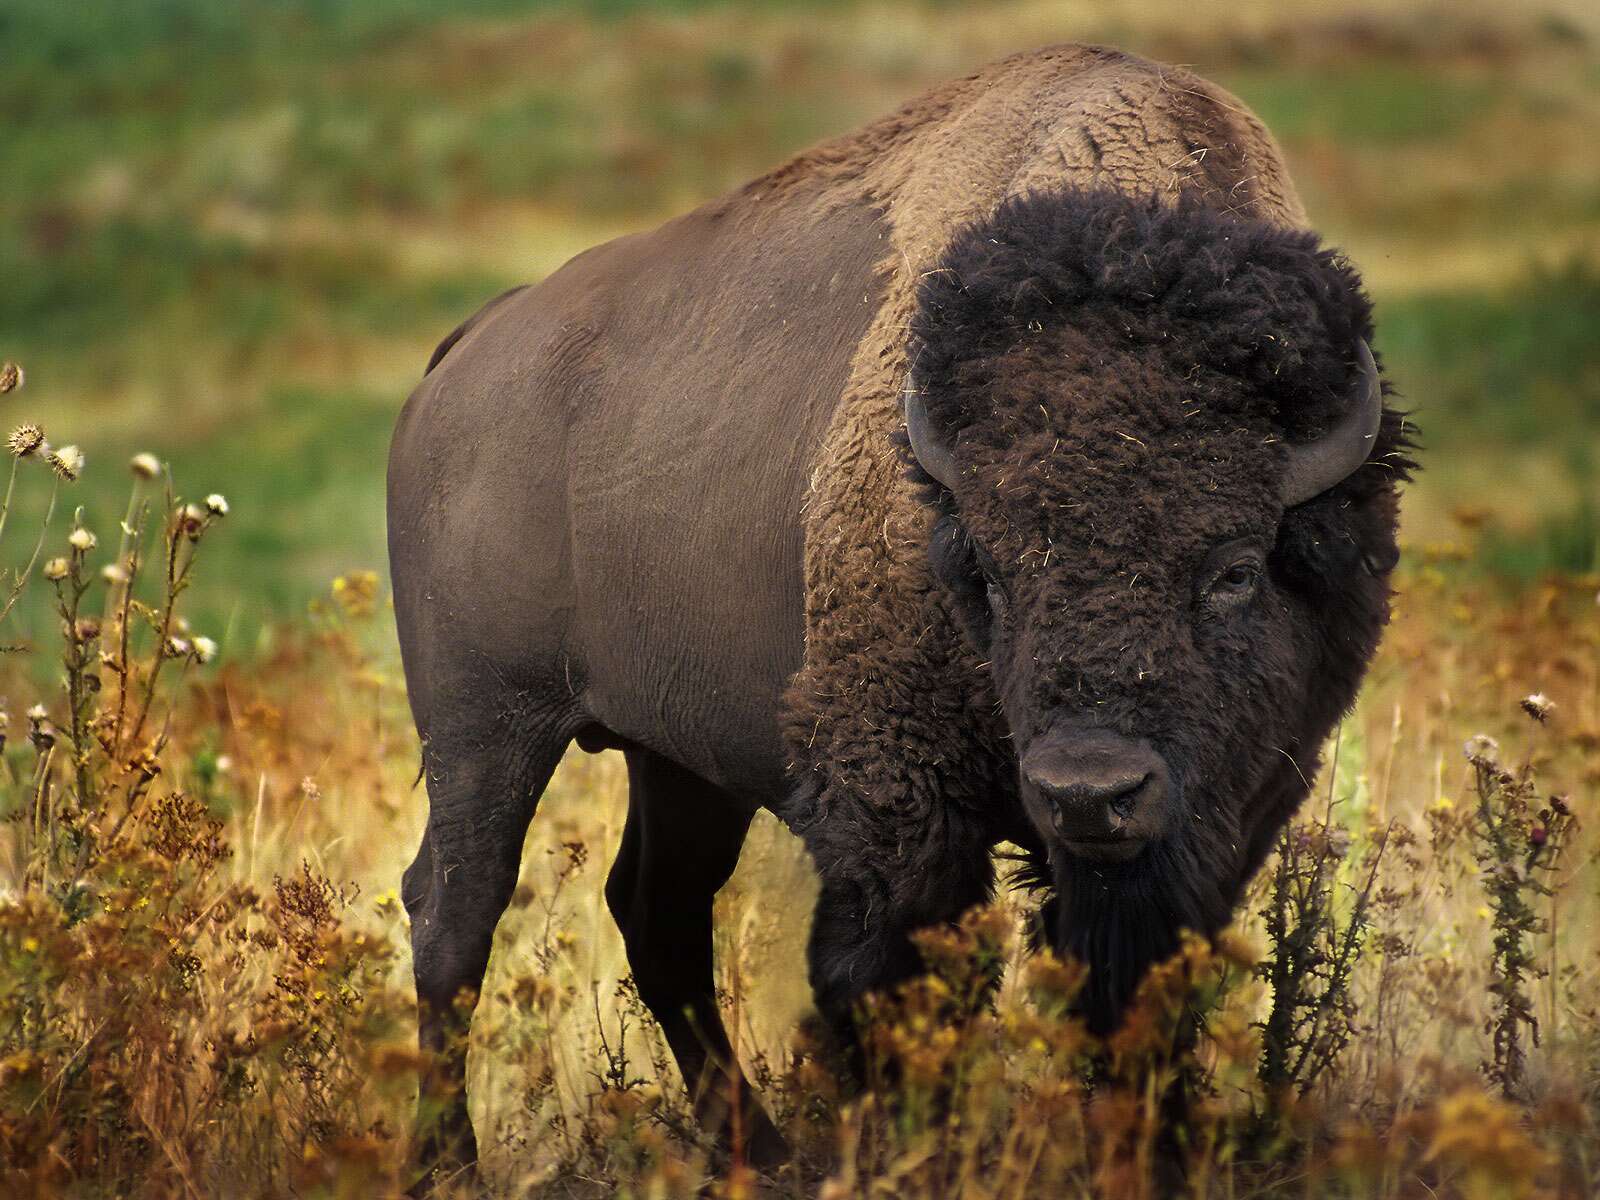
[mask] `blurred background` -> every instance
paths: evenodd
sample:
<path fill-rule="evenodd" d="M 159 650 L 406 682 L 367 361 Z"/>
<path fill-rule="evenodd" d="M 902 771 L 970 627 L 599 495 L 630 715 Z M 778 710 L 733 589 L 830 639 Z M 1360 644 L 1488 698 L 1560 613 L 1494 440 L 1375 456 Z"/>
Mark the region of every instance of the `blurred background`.
<path fill-rule="evenodd" d="M 1426 470 L 1408 498 L 1407 542 L 1515 583 L 1550 569 L 1593 571 L 1600 539 L 1594 476 L 1600 440 L 1600 9 L 1582 0 L 1348 3 L 1036 0 L 997 3 L 649 0 L 154 0 L 120 3 L 5 0 L 0 18 L 0 351 L 27 366 L 29 389 L 8 398 L 13 418 L 41 420 L 54 443 L 80 442 L 95 465 L 70 501 L 118 512 L 124 479 L 103 460 L 146 448 L 171 460 L 180 488 L 228 493 L 235 513 L 195 598 L 199 617 L 244 652 L 271 618 L 296 613 L 340 571 L 384 567 L 383 475 L 390 424 L 439 337 L 496 291 L 543 275 L 586 246 L 676 213 L 991 57 L 1057 40 L 1096 40 L 1193 67 L 1242 96 L 1280 138 L 1315 224 L 1362 267 L 1379 307 L 1379 346 L 1424 435 Z M 1463 529 L 1474 530 L 1470 551 L 1447 552 Z"/>

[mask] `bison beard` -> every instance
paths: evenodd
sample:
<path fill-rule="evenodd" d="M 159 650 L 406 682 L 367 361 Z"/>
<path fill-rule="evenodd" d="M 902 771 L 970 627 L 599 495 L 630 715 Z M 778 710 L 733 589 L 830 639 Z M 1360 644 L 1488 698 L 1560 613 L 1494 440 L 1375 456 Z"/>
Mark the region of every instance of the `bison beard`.
<path fill-rule="evenodd" d="M 1238 874 L 1228 836 L 1215 825 L 1201 833 L 1186 825 L 1148 848 L 1138 860 L 1127 864 L 1098 864 L 1071 859 L 1052 865 L 1033 853 L 1017 878 L 1018 885 L 1046 891 L 1031 938 L 1035 950 L 1052 943 L 1059 953 L 1089 966 L 1090 974 L 1077 999 L 1077 1007 L 1092 1032 L 1103 1037 L 1115 1030 L 1147 970 L 1178 952 L 1184 931 L 1210 937 L 1230 919 L 1233 898 L 1223 881 Z"/>

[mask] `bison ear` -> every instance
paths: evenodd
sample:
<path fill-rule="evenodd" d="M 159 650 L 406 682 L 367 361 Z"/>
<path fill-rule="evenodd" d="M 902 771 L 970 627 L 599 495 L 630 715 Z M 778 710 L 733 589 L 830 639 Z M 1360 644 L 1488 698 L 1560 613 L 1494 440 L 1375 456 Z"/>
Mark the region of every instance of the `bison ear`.
<path fill-rule="evenodd" d="M 1290 447 L 1280 490 L 1281 503 L 1287 508 L 1301 504 L 1336 486 L 1366 462 L 1375 448 L 1383 414 L 1381 381 L 1376 363 L 1366 342 L 1359 339 L 1356 346 L 1358 378 L 1347 400 L 1347 411 L 1328 432 L 1314 441 Z"/>
<path fill-rule="evenodd" d="M 957 471 L 949 445 L 940 439 L 928 414 L 922 393 L 919 389 L 908 387 L 904 394 L 905 416 L 908 439 L 913 455 L 924 472 L 946 488 L 952 490 Z"/>

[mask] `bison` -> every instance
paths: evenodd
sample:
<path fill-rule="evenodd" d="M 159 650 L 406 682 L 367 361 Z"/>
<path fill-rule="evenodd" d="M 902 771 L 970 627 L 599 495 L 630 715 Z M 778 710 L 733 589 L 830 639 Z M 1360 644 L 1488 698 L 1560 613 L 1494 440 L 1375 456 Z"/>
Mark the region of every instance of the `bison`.
<path fill-rule="evenodd" d="M 743 1129 L 747 1154 L 777 1159 L 784 1143 L 745 1086 L 713 998 L 711 911 L 756 810 L 768 807 L 805 841 L 821 881 L 808 959 L 819 1013 L 844 1030 L 857 1000 L 920 969 L 909 933 L 953 918 L 992 894 L 996 843 L 1021 845 L 1045 887 L 1042 937 L 1092 969 L 1082 1009 L 1094 1029 L 1111 1029 L 1145 968 L 1175 950 L 1182 930 L 1215 933 L 1309 786 L 1325 736 L 1352 701 L 1387 617 L 1400 484 L 1411 465 L 1402 417 L 1384 403 L 1367 301 L 1354 270 L 1313 236 L 1271 136 L 1237 99 L 1193 74 L 1102 48 L 1067 46 L 1018 55 L 950 83 L 663 226 L 586 251 L 542 282 L 497 297 L 442 342 L 397 422 L 388 474 L 388 515 L 395 612 L 430 804 L 425 834 L 402 887 L 412 931 L 422 1046 L 437 1055 L 423 1098 L 444 1108 L 421 1152 L 429 1162 L 471 1163 L 477 1154 L 462 1087 L 465 1029 L 541 792 L 567 746 L 621 749 L 629 765 L 629 816 L 606 890 L 641 997 L 659 1021 L 705 1124 Z"/>

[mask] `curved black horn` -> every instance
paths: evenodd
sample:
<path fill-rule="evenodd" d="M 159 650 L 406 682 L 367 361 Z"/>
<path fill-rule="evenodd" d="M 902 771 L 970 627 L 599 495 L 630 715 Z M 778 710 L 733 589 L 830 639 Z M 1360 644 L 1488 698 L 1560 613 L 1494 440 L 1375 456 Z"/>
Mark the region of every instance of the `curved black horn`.
<path fill-rule="evenodd" d="M 1349 411 L 1325 434 L 1312 442 L 1290 446 L 1287 465 L 1280 491 L 1284 507 L 1290 507 L 1307 501 L 1339 483 L 1367 461 L 1375 445 L 1382 417 L 1382 391 L 1378 369 L 1366 341 L 1359 339 L 1356 350 L 1360 374 L 1350 398 Z"/>
<path fill-rule="evenodd" d="M 908 437 L 912 451 L 922 469 L 931 477 L 947 488 L 952 488 L 957 472 L 949 448 L 939 440 L 935 434 L 919 391 L 909 388 L 905 392 L 905 415 Z"/>

